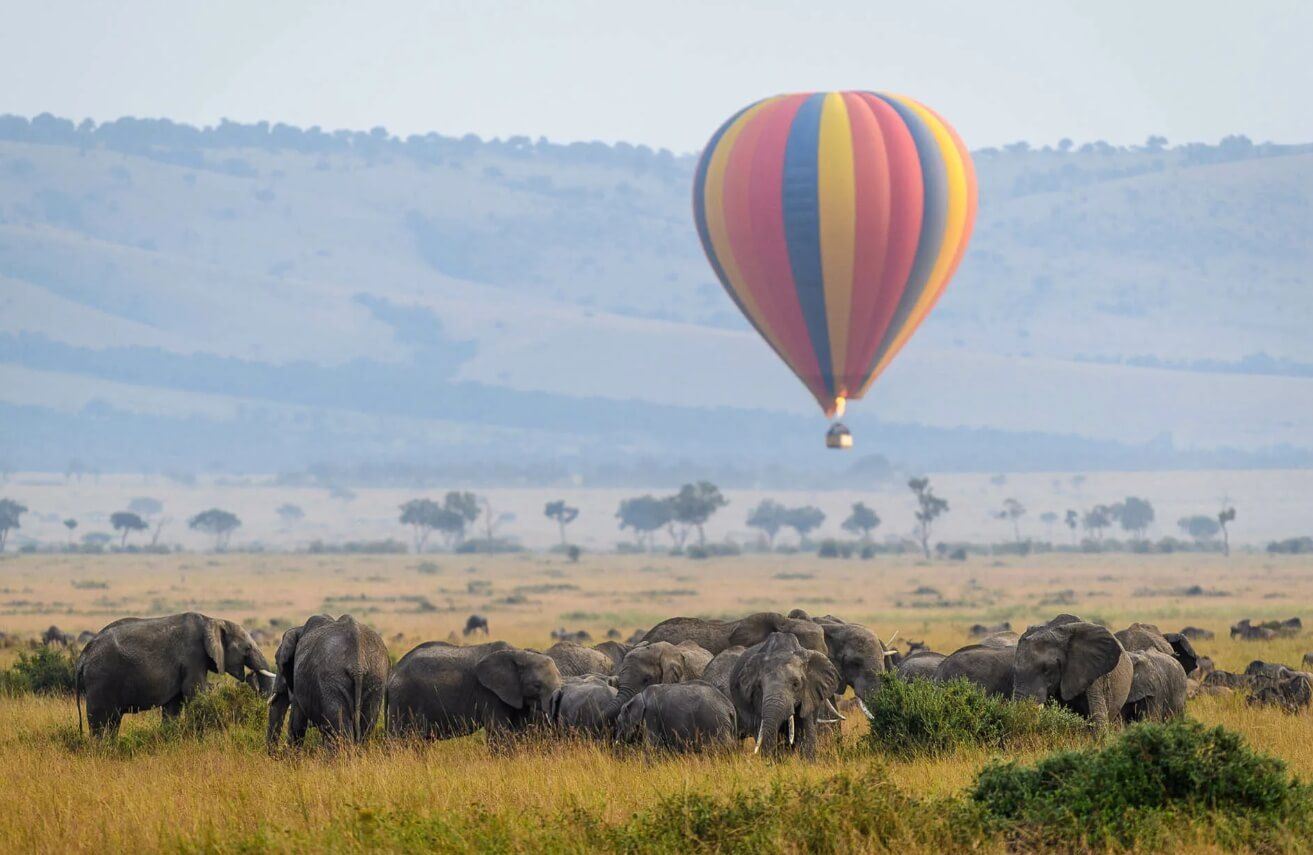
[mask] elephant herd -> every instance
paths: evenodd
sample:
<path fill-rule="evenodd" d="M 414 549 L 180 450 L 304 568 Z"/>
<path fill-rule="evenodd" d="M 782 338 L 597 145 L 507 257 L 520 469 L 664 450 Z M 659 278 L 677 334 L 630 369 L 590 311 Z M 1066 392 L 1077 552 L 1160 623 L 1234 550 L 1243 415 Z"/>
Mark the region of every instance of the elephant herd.
<path fill-rule="evenodd" d="M 1115 633 L 1101 625 L 1064 613 L 1045 623 L 1033 626 L 1020 635 L 1004 628 L 948 655 L 926 650 L 917 651 L 900 660 L 896 667 L 900 677 L 945 681 L 965 678 L 993 696 L 1043 703 L 1050 700 L 1085 717 L 1096 727 L 1114 722 L 1170 718 L 1183 713 L 1188 692 L 1188 675 L 1195 671 L 1199 660 L 1188 638 L 1178 633 L 1164 633 L 1151 624 L 1136 623 Z"/>
<path fill-rule="evenodd" d="M 170 718 L 205 684 L 207 673 L 227 673 L 269 696 L 267 742 L 271 750 L 281 742 L 289 711 L 287 741 L 298 746 L 312 725 L 330 742 L 363 742 L 380 722 L 389 737 L 453 738 L 484 730 L 494 744 L 537 726 L 572 735 L 679 750 L 729 748 L 751 737 L 757 753 L 814 755 L 822 731 L 843 719 L 838 700 L 851 687 L 856 699 L 844 705 L 872 717 L 867 702 L 891 670 L 904 679 L 968 680 L 992 695 L 1037 703 L 1052 702 L 1076 711 L 1098 728 L 1114 721 L 1172 717 L 1184 711 L 1188 676 L 1199 660 L 1186 636 L 1139 623 L 1117 633 L 1072 615 L 1062 615 L 1023 632 L 996 631 L 948 655 L 921 648 L 901 656 L 861 624 L 795 610 L 787 615 L 765 611 L 731 621 L 676 616 L 651 628 L 635 644 L 609 640 L 592 647 L 564 639 L 542 652 L 496 641 L 465 646 L 437 640 L 420 644 L 392 664 L 380 635 L 349 616 L 317 615 L 284 633 L 275 655 L 276 674 L 242 626 L 195 613 L 115 621 L 88 643 L 75 665 L 79 720 L 84 697 L 91 731 L 97 735 L 115 732 L 123 714 L 159 707 Z"/>

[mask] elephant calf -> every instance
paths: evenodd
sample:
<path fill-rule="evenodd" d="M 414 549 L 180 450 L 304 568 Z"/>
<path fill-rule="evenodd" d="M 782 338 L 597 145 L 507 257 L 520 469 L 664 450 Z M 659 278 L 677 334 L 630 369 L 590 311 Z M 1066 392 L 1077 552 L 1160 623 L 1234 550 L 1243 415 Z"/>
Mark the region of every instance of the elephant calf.
<path fill-rule="evenodd" d="M 1122 719 L 1128 722 L 1143 720 L 1163 720 L 1184 714 L 1188 687 L 1185 670 L 1175 657 L 1155 649 L 1128 652 L 1133 670 L 1132 684 L 1125 703 L 1122 708 Z"/>
<path fill-rule="evenodd" d="M 650 685 L 623 706 L 616 724 L 617 741 L 628 743 L 644 742 L 647 746 L 683 751 L 729 748 L 736 742 L 738 733 L 734 706 L 718 689 L 706 682 L 695 680 L 682 683 Z"/>
<path fill-rule="evenodd" d="M 616 666 L 609 654 L 594 648 L 585 646 L 573 641 L 559 641 L 543 652 L 555 662 L 562 678 L 581 676 L 592 674 L 608 676 L 614 672 Z"/>
<path fill-rule="evenodd" d="M 565 677 L 561 687 L 550 696 L 547 709 L 548 719 L 561 732 L 600 736 L 610 730 L 604 712 L 617 694 L 611 678 L 595 675 L 573 677 Z"/>
<path fill-rule="evenodd" d="M 389 735 L 417 734 L 431 738 L 449 738 L 467 735 L 483 727 L 492 738 L 524 730 L 536 721 L 545 723 L 550 697 L 563 684 L 555 662 L 544 654 L 513 648 L 502 641 L 460 648 L 441 642 L 427 642 L 410 651 L 397 663 L 387 684 L 387 727 Z"/>
<path fill-rule="evenodd" d="M 288 737 L 292 745 L 301 745 L 308 726 L 313 725 L 331 742 L 350 741 L 361 744 L 373 729 L 381 709 L 390 663 L 384 642 L 373 629 L 358 624 L 350 614 L 335 620 L 327 615 L 315 615 L 302 626 L 287 630 L 275 655 L 278 672 L 268 713 L 267 744 L 272 750 L 280 737 L 286 712 L 292 708 Z"/>
<path fill-rule="evenodd" d="M 239 624 L 192 612 L 150 619 L 124 618 L 108 625 L 84 648 L 75 666 L 75 692 L 81 728 L 81 701 L 85 696 L 87 721 L 93 735 L 116 734 L 123 714 L 161 708 L 165 719 L 178 716 L 185 702 L 207 685 L 207 673 L 225 673 L 267 691 L 275 677 L 262 653 Z"/>
<path fill-rule="evenodd" d="M 606 711 L 607 719 L 613 721 L 625 703 L 648 686 L 653 684 L 674 683 L 700 678 L 713 655 L 690 640 L 675 644 L 664 642 L 647 642 L 638 644 L 626 654 L 616 671 L 617 694 Z"/>

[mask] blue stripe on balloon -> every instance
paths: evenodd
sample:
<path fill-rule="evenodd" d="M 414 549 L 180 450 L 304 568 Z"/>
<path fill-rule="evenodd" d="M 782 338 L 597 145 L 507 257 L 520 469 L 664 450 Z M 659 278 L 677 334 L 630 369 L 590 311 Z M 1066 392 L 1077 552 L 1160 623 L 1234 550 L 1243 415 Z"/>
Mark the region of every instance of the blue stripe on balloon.
<path fill-rule="evenodd" d="M 821 116 L 825 93 L 818 93 L 807 98 L 800 107 L 791 126 L 785 149 L 782 186 L 782 202 L 785 236 L 794 284 L 821 374 L 821 379 L 830 394 L 835 395 L 835 382 L 831 358 L 822 269 L 818 193 L 818 148 Z"/>
<path fill-rule="evenodd" d="M 874 368 L 888 351 L 900 330 L 904 327 L 917 301 L 927 286 L 943 241 L 948 209 L 948 181 L 942 153 L 932 131 L 919 116 L 896 99 L 871 92 L 895 110 L 910 132 L 917 150 L 923 178 L 924 201 L 920 235 L 914 260 L 905 288 L 892 320 L 867 372 Z"/>

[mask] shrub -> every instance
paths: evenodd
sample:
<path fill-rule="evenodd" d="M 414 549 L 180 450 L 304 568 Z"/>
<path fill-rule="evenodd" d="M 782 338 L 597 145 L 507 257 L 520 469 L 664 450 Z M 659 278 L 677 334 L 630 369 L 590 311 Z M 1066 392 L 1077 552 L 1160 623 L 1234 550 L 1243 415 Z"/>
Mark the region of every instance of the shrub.
<path fill-rule="evenodd" d="M 1010 836 L 1044 846 L 1074 846 L 1103 849 L 1113 845 L 1138 848 L 1156 847 L 1186 820 L 1201 820 L 1211 825 L 1223 848 L 1271 848 L 1257 844 L 1265 838 L 1270 843 L 1283 835 L 1307 841 L 1313 832 L 1313 789 L 1290 779 L 1282 762 L 1248 749 L 1240 735 L 1220 727 L 1210 729 L 1192 720 L 1177 720 L 1166 724 L 1146 723 L 1135 725 L 1106 747 L 1056 753 L 1027 768 L 1014 762 L 988 765 L 979 775 L 969 797 L 983 808 L 987 821 Z"/>
<path fill-rule="evenodd" d="M 818 548 L 817 553 L 818 557 L 825 558 L 852 558 L 856 548 L 855 544 L 830 538 L 823 540 Z"/>
<path fill-rule="evenodd" d="M 231 729 L 250 730 L 261 733 L 266 723 L 267 707 L 265 700 L 246 684 L 228 680 L 213 684 L 209 689 L 198 693 L 187 702 L 177 721 L 179 734 L 198 737 L 213 732 L 225 731 Z"/>
<path fill-rule="evenodd" d="M 1267 552 L 1273 554 L 1308 554 L 1313 553 L 1313 537 L 1303 536 L 1269 543 L 1266 548 Z"/>
<path fill-rule="evenodd" d="M 986 695 L 980 688 L 964 680 L 939 683 L 923 680 L 906 681 L 888 677 L 867 701 L 874 715 L 864 742 L 868 748 L 905 757 L 943 754 L 971 746 L 1012 747 L 1030 742 L 1072 740 L 1088 732 L 1087 722 L 1076 714 L 1055 707 L 1016 702 Z"/>
<path fill-rule="evenodd" d="M 69 695 L 73 693 L 75 680 L 75 663 L 71 653 L 51 647 L 38 647 L 30 653 L 20 653 L 17 662 L 0 676 L 0 691 L 9 695 L 30 693 L 50 695 Z"/>
<path fill-rule="evenodd" d="M 702 560 L 713 557 L 725 557 L 741 555 L 741 550 L 739 546 L 731 542 L 723 543 L 708 543 L 704 545 L 695 545 L 687 547 L 685 553 L 689 559 Z"/>

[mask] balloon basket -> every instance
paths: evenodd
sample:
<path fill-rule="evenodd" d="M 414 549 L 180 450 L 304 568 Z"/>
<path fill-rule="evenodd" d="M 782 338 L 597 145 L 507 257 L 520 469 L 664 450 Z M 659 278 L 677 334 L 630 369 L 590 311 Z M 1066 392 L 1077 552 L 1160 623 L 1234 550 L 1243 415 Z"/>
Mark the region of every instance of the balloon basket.
<path fill-rule="evenodd" d="M 853 440 L 850 430 L 843 423 L 835 422 L 826 433 L 825 442 L 827 448 L 832 449 L 844 450 L 852 448 Z"/>

